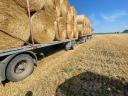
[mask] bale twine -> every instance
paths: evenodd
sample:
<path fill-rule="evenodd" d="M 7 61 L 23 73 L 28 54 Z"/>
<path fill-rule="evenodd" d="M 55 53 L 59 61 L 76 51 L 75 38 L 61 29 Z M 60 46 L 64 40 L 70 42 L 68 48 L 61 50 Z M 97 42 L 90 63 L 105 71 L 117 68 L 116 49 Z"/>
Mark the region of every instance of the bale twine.
<path fill-rule="evenodd" d="M 47 43 L 53 41 L 55 39 L 55 35 L 54 22 L 56 18 L 54 11 L 55 10 L 51 11 L 53 10 L 39 10 L 41 11 L 37 11 L 32 17 L 32 34 L 36 42 L 37 41 L 39 43 Z"/>
<path fill-rule="evenodd" d="M 30 11 L 36 11 L 42 9 L 44 6 L 44 0 L 29 0 L 30 6 Z M 16 3 L 27 10 L 27 1 L 25 0 L 14 0 Z"/>
<path fill-rule="evenodd" d="M 30 34 L 29 32 L 28 19 L 27 15 L 25 14 L 23 9 L 16 5 L 16 3 L 11 0 L 0 0 L 0 10 L 3 10 L 0 13 L 0 50 L 5 50 L 9 48 L 12 48 L 19 47 L 25 43 L 29 38 Z"/>
<path fill-rule="evenodd" d="M 66 35 L 67 31 L 66 28 L 67 30 L 66 26 L 67 28 L 66 23 L 66 19 L 64 17 L 61 17 L 57 18 L 56 22 L 53 24 L 55 24 L 56 34 L 56 40 L 64 41 L 66 39 L 67 35 L 67 33 Z"/>

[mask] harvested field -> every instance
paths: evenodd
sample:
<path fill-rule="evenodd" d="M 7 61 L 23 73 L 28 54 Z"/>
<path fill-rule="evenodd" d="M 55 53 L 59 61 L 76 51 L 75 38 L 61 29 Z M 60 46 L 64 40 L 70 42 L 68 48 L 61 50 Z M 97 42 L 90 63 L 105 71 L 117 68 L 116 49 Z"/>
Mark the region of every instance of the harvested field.
<path fill-rule="evenodd" d="M 75 50 L 72 50 L 67 52 L 63 50 L 57 51 L 57 48 L 54 52 L 54 54 L 47 57 L 38 61 L 38 65 L 35 69 L 34 73 L 31 76 L 24 80 L 20 82 L 14 83 L 11 82 L 7 83 L 4 87 L 1 83 L 0 88 L 0 96 L 128 96 L 128 44 L 127 46 L 128 38 L 128 34 L 123 34 L 125 35 L 97 35 L 93 37 L 93 39 L 84 44 L 78 45 Z"/>

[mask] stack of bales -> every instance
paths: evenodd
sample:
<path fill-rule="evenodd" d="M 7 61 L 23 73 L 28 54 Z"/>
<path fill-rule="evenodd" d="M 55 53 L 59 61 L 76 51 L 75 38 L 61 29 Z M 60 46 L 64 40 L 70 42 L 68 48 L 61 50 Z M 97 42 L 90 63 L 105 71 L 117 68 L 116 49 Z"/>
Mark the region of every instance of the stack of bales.
<path fill-rule="evenodd" d="M 55 39 L 57 40 L 64 41 L 67 37 L 67 16 L 69 8 L 69 5 L 67 0 L 58 0 L 59 3 L 57 4 L 56 5 L 57 17 L 55 23 L 54 23 L 56 31 L 56 35 Z"/>
<path fill-rule="evenodd" d="M 73 31 L 74 35 L 72 36 L 77 39 L 78 39 L 78 35 L 77 26 L 77 22 L 76 17 L 77 19 L 77 14 L 75 9 L 76 8 L 72 7 L 73 13 L 74 11 L 73 20 Z"/>
<path fill-rule="evenodd" d="M 79 36 L 87 35 L 91 34 L 92 30 L 91 28 L 91 24 L 88 18 L 84 15 L 80 15 L 76 17 L 77 27 L 77 29 Z"/>
<path fill-rule="evenodd" d="M 92 31 L 90 20 L 85 16 L 86 22 L 85 21 L 86 31 L 87 35 L 90 35 Z"/>
<path fill-rule="evenodd" d="M 84 15 L 80 15 L 76 17 L 77 24 L 76 28 L 77 26 L 77 32 L 78 30 L 79 37 L 85 35 L 85 27 L 86 29 L 85 24 L 85 16 Z"/>
<path fill-rule="evenodd" d="M 37 44 L 38 43 L 47 43 L 56 40 L 64 41 L 66 39 L 78 38 L 80 36 L 87 35 L 87 31 L 88 33 L 88 35 L 91 31 L 91 25 L 89 20 L 84 16 L 78 16 L 76 15 L 76 11 L 74 7 L 70 6 L 68 0 L 28 0 L 30 4 L 30 8 L 32 25 L 32 36 L 30 36 L 29 20 L 28 13 L 27 0 L 0 0 L 0 50 L 5 50 L 11 48 L 15 48 L 19 47 L 27 42 L 28 43 L 30 39 L 30 37 L 33 37 Z"/>
<path fill-rule="evenodd" d="M 28 10 L 27 4 L 27 0 L 0 0 L 0 50 L 6 50 L 6 49 L 19 47 L 27 42 L 29 42 L 30 34 L 29 22 L 27 8 Z M 30 6 L 31 15 L 32 25 L 32 35 L 35 41 L 36 41 L 39 43 L 50 42 L 54 40 L 55 39 L 55 35 L 54 22 L 56 19 L 56 8 L 57 0 L 29 0 Z"/>
<path fill-rule="evenodd" d="M 37 43 L 45 43 L 53 41 L 55 37 L 55 35 L 54 22 L 56 18 L 55 3 L 54 1 L 56 0 L 29 0 L 30 4 L 31 17 L 32 23 L 32 35 L 34 39 Z M 27 13 L 27 3 L 26 1 L 28 0 L 14 0 L 17 4 L 26 10 Z"/>
<path fill-rule="evenodd" d="M 24 42 L 28 40 L 29 38 L 30 32 L 29 34 L 28 18 L 26 14 L 25 15 L 25 10 L 19 6 L 17 6 L 17 4 L 11 0 L 0 0 L 0 50 L 5 50 L 9 48 L 13 48 L 18 47 L 24 44 Z"/>
<path fill-rule="evenodd" d="M 74 20 L 75 12 L 73 7 L 70 7 L 70 8 L 67 15 L 67 37 L 68 39 L 72 39 L 74 36 L 74 29 L 73 31 L 74 25 Z"/>

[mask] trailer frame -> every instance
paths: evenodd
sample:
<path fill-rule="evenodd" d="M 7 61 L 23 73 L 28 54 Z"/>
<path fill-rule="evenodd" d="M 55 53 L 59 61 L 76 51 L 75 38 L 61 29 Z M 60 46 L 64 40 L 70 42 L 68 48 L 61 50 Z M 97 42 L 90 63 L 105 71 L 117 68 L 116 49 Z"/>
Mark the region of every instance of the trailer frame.
<path fill-rule="evenodd" d="M 65 49 L 68 50 L 73 49 L 74 45 L 79 43 L 83 43 L 87 41 L 86 40 L 90 39 L 88 38 L 93 36 L 91 35 L 85 35 L 87 36 L 83 36 L 78 39 L 75 38 L 71 39 L 67 39 L 64 41 L 55 41 L 48 43 L 36 44 L 35 43 L 33 47 L 29 45 L 24 46 L 17 48 L 9 49 L 4 51 L 0 51 L 0 59 L 3 58 L 4 58 L 0 63 L 0 82 L 5 80 L 7 79 L 6 74 L 6 70 L 8 66 L 11 61 L 12 60 L 18 56 L 23 54 L 27 54 L 33 58 L 33 61 L 36 66 L 37 60 L 37 54 L 39 54 L 34 51 L 40 49 L 42 49 L 43 48 L 52 46 L 60 44 L 65 44 Z"/>
<path fill-rule="evenodd" d="M 73 48 L 76 43 L 76 42 L 83 43 L 88 39 L 93 36 L 91 35 L 81 36 L 81 37 L 77 39 L 75 38 L 71 39 L 67 39 L 63 41 L 53 41 L 49 43 L 47 43 L 35 44 L 34 39 L 32 35 L 32 22 L 30 14 L 30 9 L 29 0 L 27 0 L 28 11 L 29 23 L 30 30 L 31 42 L 30 44 L 19 47 L 20 48 L 13 48 L 6 50 L 1 50 L 0 53 L 0 61 L 1 59 L 0 64 L 0 82 L 5 81 L 3 80 L 9 79 L 11 81 L 20 81 L 21 79 L 16 78 L 12 78 L 15 76 L 8 76 L 13 72 L 7 70 L 11 70 L 11 64 L 12 66 L 14 62 L 15 64 L 15 59 L 19 56 L 21 58 L 23 57 L 20 55 L 24 55 L 24 57 L 26 53 L 27 57 L 30 57 L 29 60 L 30 61 L 34 64 L 32 65 L 31 63 L 31 69 L 35 67 L 32 66 L 36 65 L 37 59 L 37 53 L 34 51 L 36 50 L 47 47 L 52 46 L 59 44 L 65 44 L 65 49 L 68 50 L 73 49 Z M 27 76 L 22 78 L 22 79 L 26 78 L 26 77 L 32 73 L 33 72 L 30 72 L 30 73 L 26 75 Z M 22 66 L 20 65 L 18 65 L 18 68 L 22 68 Z M 23 42 L 25 43 L 27 44 L 27 42 Z M 19 63 L 18 61 L 17 65 Z M 9 74 L 9 75 L 7 74 L 8 72 Z M 30 59 L 31 57 L 31 61 Z M 28 63 L 27 65 L 29 65 Z M 27 69 L 29 69 L 28 67 Z M 30 70 L 32 71 L 34 70 Z"/>

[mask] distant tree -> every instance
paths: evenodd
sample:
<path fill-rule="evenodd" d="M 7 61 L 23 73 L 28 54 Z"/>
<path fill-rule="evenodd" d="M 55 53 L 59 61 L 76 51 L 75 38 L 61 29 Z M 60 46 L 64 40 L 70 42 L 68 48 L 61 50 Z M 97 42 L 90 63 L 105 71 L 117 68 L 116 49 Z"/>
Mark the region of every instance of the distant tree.
<path fill-rule="evenodd" d="M 128 33 L 128 29 L 126 30 L 124 30 L 123 33 Z"/>

